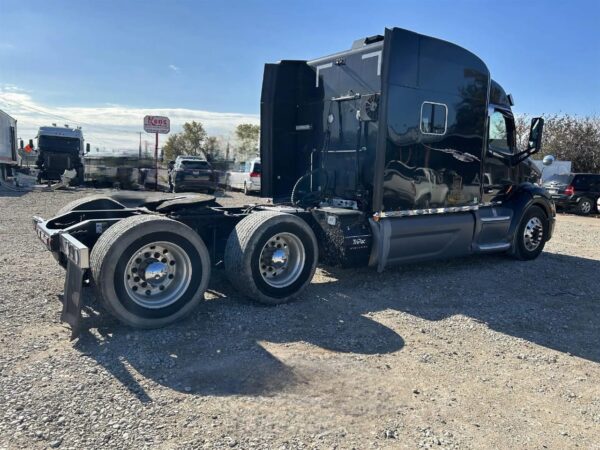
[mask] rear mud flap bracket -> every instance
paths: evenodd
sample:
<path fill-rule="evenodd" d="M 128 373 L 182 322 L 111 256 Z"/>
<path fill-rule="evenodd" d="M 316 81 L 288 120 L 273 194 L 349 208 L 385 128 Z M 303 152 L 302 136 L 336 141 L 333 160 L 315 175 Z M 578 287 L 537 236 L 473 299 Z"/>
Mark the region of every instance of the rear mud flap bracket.
<path fill-rule="evenodd" d="M 63 308 L 61 316 L 61 321 L 67 323 L 71 328 L 71 341 L 79 336 L 81 323 L 81 313 L 83 289 L 83 281 L 85 270 L 79 267 L 69 259 L 68 261 L 67 270 L 64 288 L 63 303 Z"/>

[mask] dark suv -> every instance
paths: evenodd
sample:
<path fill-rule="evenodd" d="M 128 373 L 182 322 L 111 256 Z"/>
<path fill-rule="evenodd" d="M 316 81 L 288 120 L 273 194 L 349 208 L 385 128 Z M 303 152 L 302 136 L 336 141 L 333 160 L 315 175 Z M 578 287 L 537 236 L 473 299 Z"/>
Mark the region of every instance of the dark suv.
<path fill-rule="evenodd" d="M 550 194 L 556 205 L 557 209 L 572 211 L 585 215 L 592 213 L 596 210 L 596 205 L 600 196 L 600 174 L 595 174 L 575 173 L 577 174 L 558 175 L 545 182 L 544 186 Z"/>
<path fill-rule="evenodd" d="M 204 191 L 213 194 L 217 187 L 217 176 L 209 162 L 202 158 L 191 156 L 178 156 L 172 165 L 172 169 L 169 170 L 169 176 L 170 190 L 173 192 L 196 191 Z"/>

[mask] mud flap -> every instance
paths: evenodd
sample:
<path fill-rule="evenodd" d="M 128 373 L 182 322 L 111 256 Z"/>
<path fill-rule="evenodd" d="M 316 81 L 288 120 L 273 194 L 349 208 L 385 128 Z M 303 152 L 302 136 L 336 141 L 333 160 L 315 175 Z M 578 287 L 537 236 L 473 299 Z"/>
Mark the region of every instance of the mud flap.
<path fill-rule="evenodd" d="M 85 271 L 70 260 L 68 260 L 63 299 L 63 308 L 61 316 L 61 321 L 70 325 L 71 329 L 71 341 L 79 336 L 80 332 L 83 285 L 83 279 Z"/>

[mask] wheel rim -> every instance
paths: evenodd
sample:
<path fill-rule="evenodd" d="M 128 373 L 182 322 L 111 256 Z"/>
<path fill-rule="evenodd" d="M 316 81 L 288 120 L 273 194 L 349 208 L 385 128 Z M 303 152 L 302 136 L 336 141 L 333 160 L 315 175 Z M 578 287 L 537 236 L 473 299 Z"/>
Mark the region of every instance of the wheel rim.
<path fill-rule="evenodd" d="M 260 254 L 258 263 L 261 276 L 263 280 L 269 285 L 276 288 L 284 288 L 289 286 L 295 282 L 299 277 L 304 267 L 306 258 L 305 250 L 301 240 L 296 235 L 289 233 L 278 233 L 267 240 Z"/>
<path fill-rule="evenodd" d="M 591 203 L 587 201 L 583 201 L 581 205 L 581 210 L 582 212 L 587 214 L 588 213 L 591 211 Z"/>
<path fill-rule="evenodd" d="M 190 258 L 182 248 L 171 242 L 160 241 L 147 244 L 136 251 L 127 264 L 124 276 L 125 285 L 127 293 L 135 303 L 145 308 L 157 309 L 166 307 L 176 302 L 187 289 L 191 280 L 192 267 Z"/>
<path fill-rule="evenodd" d="M 541 220 L 537 217 L 532 217 L 527 223 L 525 227 L 524 234 L 524 245 L 528 251 L 534 251 L 539 247 L 542 242 L 543 238 L 543 225 Z"/>

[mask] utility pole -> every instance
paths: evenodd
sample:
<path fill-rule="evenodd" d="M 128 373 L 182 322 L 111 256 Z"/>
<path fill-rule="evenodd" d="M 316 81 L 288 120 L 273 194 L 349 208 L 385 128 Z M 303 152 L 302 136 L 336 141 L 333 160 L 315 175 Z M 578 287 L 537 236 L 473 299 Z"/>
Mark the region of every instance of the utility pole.
<path fill-rule="evenodd" d="M 142 154 L 142 132 L 139 132 L 139 159 L 141 162 Z"/>
<path fill-rule="evenodd" d="M 158 144 L 159 140 L 158 136 L 159 132 L 155 133 L 155 183 L 155 191 L 158 191 Z"/>

